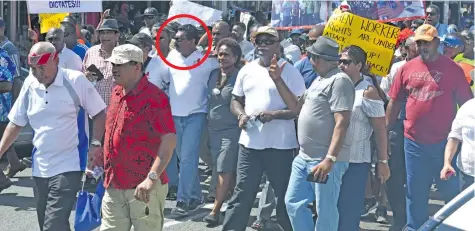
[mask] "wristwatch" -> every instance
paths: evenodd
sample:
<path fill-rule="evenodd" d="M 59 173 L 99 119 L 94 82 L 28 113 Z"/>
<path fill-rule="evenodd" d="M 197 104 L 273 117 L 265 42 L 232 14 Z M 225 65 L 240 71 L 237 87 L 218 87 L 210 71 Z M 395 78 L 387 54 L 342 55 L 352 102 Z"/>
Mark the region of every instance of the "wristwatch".
<path fill-rule="evenodd" d="M 154 181 L 158 179 L 158 175 L 154 172 L 150 172 L 149 171 L 148 176 L 149 179 Z"/>
<path fill-rule="evenodd" d="M 336 157 L 335 156 L 327 155 L 326 158 L 330 159 L 332 162 L 336 162 Z"/>
<path fill-rule="evenodd" d="M 388 160 L 378 160 L 378 163 L 381 163 L 388 164 Z"/>
<path fill-rule="evenodd" d="M 90 146 L 91 144 L 91 146 L 100 147 L 102 146 L 102 144 L 99 140 L 95 139 L 94 138 L 91 142 Z"/>

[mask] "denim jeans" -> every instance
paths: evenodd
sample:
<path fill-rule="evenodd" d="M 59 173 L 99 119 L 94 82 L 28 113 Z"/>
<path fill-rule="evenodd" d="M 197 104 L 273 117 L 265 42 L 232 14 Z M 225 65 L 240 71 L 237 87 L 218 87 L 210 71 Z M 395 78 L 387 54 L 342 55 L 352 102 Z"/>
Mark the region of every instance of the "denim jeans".
<path fill-rule="evenodd" d="M 447 202 L 454 198 L 460 191 L 460 183 L 458 177 L 452 177 L 446 181 L 440 180 L 440 172 L 443 166 L 444 160 L 444 152 L 447 141 L 434 144 L 421 144 L 405 137 L 404 142 L 405 156 L 407 176 L 406 202 L 407 210 L 407 224 L 409 230 L 416 230 L 420 228 L 429 217 L 428 205 L 430 189 L 433 182 L 435 180 L 439 189 L 442 194 L 445 201 Z"/>
<path fill-rule="evenodd" d="M 369 163 L 350 163 L 348 168 L 343 177 L 343 178 L 338 201 L 339 223 L 338 230 L 343 231 L 360 231 L 359 226 L 361 215 L 361 213 L 364 208 L 364 202 L 366 185 L 369 173 L 371 166 Z"/>
<path fill-rule="evenodd" d="M 191 199 L 202 199 L 201 187 L 199 177 L 198 167 L 199 159 L 199 152 L 200 138 L 202 134 L 203 127 L 206 117 L 206 113 L 196 113 L 183 117 L 173 116 L 176 129 L 177 142 L 174 156 L 178 157 L 180 161 L 179 175 L 181 175 L 178 186 L 177 201 L 189 203 Z"/>
<path fill-rule="evenodd" d="M 313 167 L 320 163 L 320 161 L 312 161 L 306 160 L 299 154 L 294 160 L 292 166 L 292 171 L 287 191 L 285 198 L 285 202 L 293 230 L 298 231 L 320 230 L 329 231 L 335 231 L 338 229 L 339 215 L 337 207 L 338 199 L 343 176 L 349 166 L 349 162 L 335 162 L 329 176 L 329 178 L 326 184 L 313 183 L 306 180 Z M 318 217 L 316 225 L 314 225 L 311 210 L 306 206 L 315 200 Z"/>

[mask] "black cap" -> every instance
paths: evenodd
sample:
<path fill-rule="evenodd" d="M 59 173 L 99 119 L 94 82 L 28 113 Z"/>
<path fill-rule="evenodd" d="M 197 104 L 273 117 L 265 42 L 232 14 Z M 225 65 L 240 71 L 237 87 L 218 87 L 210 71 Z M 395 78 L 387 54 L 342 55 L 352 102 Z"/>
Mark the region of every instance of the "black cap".
<path fill-rule="evenodd" d="M 75 26 L 77 23 L 75 19 L 73 19 L 75 18 L 71 16 L 67 16 L 60 22 L 63 23 L 69 23 Z"/>
<path fill-rule="evenodd" d="M 158 11 L 153 7 L 148 7 L 150 8 L 146 8 L 144 12 L 143 16 L 158 16 Z"/>
<path fill-rule="evenodd" d="M 133 36 L 133 37 L 126 41 L 126 43 L 132 44 L 137 46 L 141 46 L 152 47 L 153 45 L 153 41 L 151 37 L 147 34 L 143 33 L 138 33 Z"/>

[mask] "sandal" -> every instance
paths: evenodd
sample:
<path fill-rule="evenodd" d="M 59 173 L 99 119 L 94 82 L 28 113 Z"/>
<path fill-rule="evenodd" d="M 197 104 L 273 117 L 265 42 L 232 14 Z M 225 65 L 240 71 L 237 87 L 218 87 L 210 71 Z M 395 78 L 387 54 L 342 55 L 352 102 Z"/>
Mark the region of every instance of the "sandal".
<path fill-rule="evenodd" d="M 265 229 L 267 224 L 267 222 L 268 221 L 259 219 L 255 221 L 251 226 L 252 229 L 258 230 Z"/>

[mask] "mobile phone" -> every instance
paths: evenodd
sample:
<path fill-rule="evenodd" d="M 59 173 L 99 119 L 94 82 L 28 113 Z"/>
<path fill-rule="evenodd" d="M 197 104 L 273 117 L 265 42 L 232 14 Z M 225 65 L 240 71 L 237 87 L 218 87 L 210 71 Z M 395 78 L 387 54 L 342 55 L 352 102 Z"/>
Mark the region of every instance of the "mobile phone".
<path fill-rule="evenodd" d="M 105 78 L 104 77 L 104 76 L 98 68 L 93 64 L 91 65 L 86 69 L 89 71 L 95 73 L 98 78 L 97 81 L 99 81 Z"/>
<path fill-rule="evenodd" d="M 307 175 L 307 179 L 306 180 L 310 182 L 313 182 L 322 184 L 326 184 L 328 180 L 329 176 L 327 175 L 323 181 L 317 181 L 319 180 L 314 178 L 314 174 L 315 173 L 311 172 Z"/>

